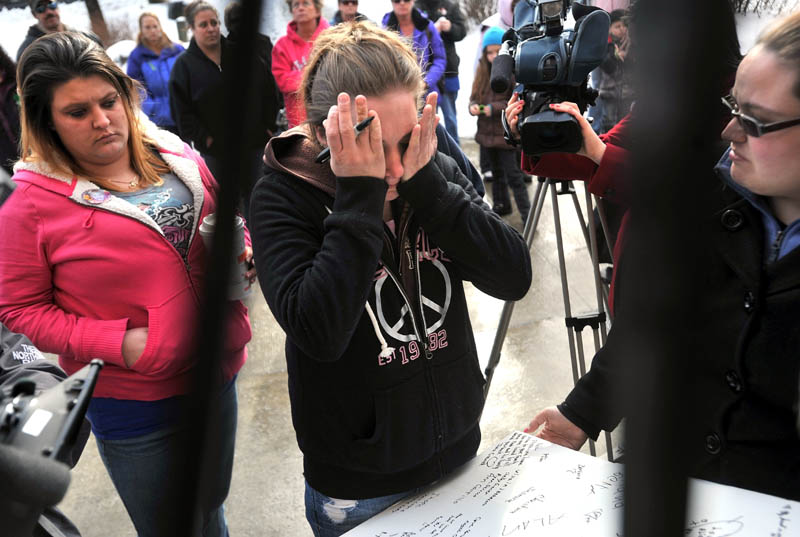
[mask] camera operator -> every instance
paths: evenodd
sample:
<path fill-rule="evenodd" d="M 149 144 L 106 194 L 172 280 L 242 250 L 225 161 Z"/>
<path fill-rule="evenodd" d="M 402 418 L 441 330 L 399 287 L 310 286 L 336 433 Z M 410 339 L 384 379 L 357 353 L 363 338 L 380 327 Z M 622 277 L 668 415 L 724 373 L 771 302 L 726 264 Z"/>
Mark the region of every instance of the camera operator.
<path fill-rule="evenodd" d="M 800 499 L 800 440 L 796 429 L 800 336 L 796 328 L 800 295 L 796 277 L 800 256 L 800 197 L 797 193 L 800 174 L 800 95 L 798 88 L 800 49 L 800 11 L 770 25 L 738 67 L 732 93 L 723 99 L 732 116 L 721 135 L 730 145 L 709 175 L 709 181 L 688 194 L 702 201 L 704 217 L 695 231 L 706 247 L 693 262 L 700 269 L 690 283 L 704 290 L 691 304 L 695 318 L 703 321 L 688 350 L 694 367 L 682 375 L 693 412 L 687 431 L 688 462 L 692 476 L 796 500 Z M 622 303 L 617 292 L 618 315 L 605 346 L 594 358 L 590 371 L 582 377 L 563 403 L 540 412 L 529 425 L 540 437 L 576 449 L 602 429 L 612 430 L 622 418 L 622 409 L 613 396 L 625 374 L 618 359 L 627 346 L 636 345 L 637 334 L 627 329 L 637 312 L 625 309 L 629 298 Z M 588 123 L 580 123 L 586 138 L 577 158 L 555 155 L 525 162 L 529 167 L 552 157 L 567 167 L 576 160 L 590 179 L 608 158 L 625 155 L 612 147 L 617 141 L 607 137 L 599 142 L 588 135 Z M 720 8 L 720 22 L 734 28 L 732 14 Z M 577 118 L 580 114 L 567 102 L 558 106 Z M 630 127 L 619 125 L 631 144 Z M 617 168 L 626 168 L 625 159 L 617 159 Z M 627 276 L 622 273 L 618 282 L 623 286 Z M 647 113 L 635 108 L 634 114 Z"/>
<path fill-rule="evenodd" d="M 23 378 L 34 382 L 37 394 L 57 385 L 67 377 L 64 371 L 55 364 L 44 357 L 28 338 L 23 335 L 12 332 L 0 322 L 0 404 L 4 405 L 11 399 L 13 386 Z M 8 486 L 13 482 L 20 483 L 24 478 L 25 468 L 11 467 L 6 456 L 10 448 L 0 443 L 0 504 L 0 513 L 4 513 L 10 502 L 20 502 L 20 498 L 29 499 L 30 491 Z M 44 508 L 32 534 L 36 536 L 69 537 L 81 537 L 76 527 L 55 507 L 40 505 L 30 505 L 26 503 L 33 513 Z M 76 464 L 83 450 L 90 431 L 89 423 L 84 419 L 79 433 L 69 453 L 67 462 L 71 468 Z M 15 532 L 22 520 L 13 520 L 9 518 L 2 522 L 6 531 Z M 36 483 L 36 487 L 48 487 L 47 483 Z M 42 457 L 39 453 L 30 453 L 31 457 Z M 39 462 L 32 459 L 34 466 Z"/>

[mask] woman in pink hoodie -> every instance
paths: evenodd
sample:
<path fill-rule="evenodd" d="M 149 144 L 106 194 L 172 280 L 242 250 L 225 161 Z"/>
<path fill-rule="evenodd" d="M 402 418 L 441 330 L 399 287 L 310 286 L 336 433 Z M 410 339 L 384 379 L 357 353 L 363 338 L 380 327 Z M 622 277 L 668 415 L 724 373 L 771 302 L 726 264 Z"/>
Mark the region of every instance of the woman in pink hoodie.
<path fill-rule="evenodd" d="M 322 0 L 285 0 L 292 13 L 292 21 L 287 24 L 287 34 L 278 39 L 274 46 L 272 53 L 272 71 L 280 90 L 283 94 L 288 122 L 290 128 L 300 124 L 305 120 L 306 114 L 302 104 L 297 94 L 302 77 L 303 70 L 308 60 L 309 54 L 314 42 L 320 33 L 329 27 L 329 23 L 321 16 Z"/>
<path fill-rule="evenodd" d="M 0 211 L 0 321 L 14 331 L 25 334 L 40 350 L 59 354 L 59 363 L 70 375 L 97 357 L 105 362 L 87 412 L 100 455 L 140 537 L 183 534 L 180 522 L 182 498 L 176 478 L 185 476 L 189 447 L 183 440 L 189 391 L 199 366 L 196 354 L 197 327 L 206 280 L 207 250 L 198 235 L 198 224 L 216 208 L 218 186 L 201 157 L 172 133 L 157 128 L 139 108 L 140 85 L 120 70 L 97 44 L 78 33 L 60 32 L 42 37 L 25 50 L 18 69 L 22 114 L 21 159 L 14 167 L 17 186 Z M 207 395 L 211 411 L 204 417 L 215 442 L 208 447 L 212 476 L 199 487 L 197 517 L 210 537 L 228 535 L 222 507 L 231 478 L 237 407 L 235 376 L 244 363 L 251 332 L 246 308 L 237 299 L 226 306 L 224 357 L 216 371 L 218 382 Z"/>

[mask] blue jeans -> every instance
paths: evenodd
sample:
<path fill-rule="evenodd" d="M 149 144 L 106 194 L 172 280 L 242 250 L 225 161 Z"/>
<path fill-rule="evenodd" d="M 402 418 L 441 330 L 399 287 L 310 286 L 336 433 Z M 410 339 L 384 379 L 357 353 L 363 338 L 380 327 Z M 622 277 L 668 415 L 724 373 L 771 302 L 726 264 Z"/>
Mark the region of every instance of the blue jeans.
<path fill-rule="evenodd" d="M 417 490 L 379 497 L 357 500 L 347 500 L 331 498 L 315 490 L 306 481 L 305 486 L 305 497 L 306 517 L 311 527 L 315 537 L 338 537 L 379 513 L 398 501 L 416 492 Z"/>
<path fill-rule="evenodd" d="M 457 92 L 442 92 L 438 98 L 438 105 L 443 114 L 445 123 L 445 128 L 452 138 L 460 145 L 460 140 L 458 134 L 457 119 L 456 104 Z"/>
<path fill-rule="evenodd" d="M 178 528 L 177 507 L 188 497 L 198 498 L 200 512 L 196 514 L 196 525 L 202 524 L 202 536 L 207 537 L 227 537 L 228 533 L 223 503 L 228 493 L 232 472 L 238 408 L 235 382 L 231 381 L 212 402 L 209 415 L 206 448 L 208 452 L 205 460 L 212 461 L 213 467 L 206 469 L 200 482 L 199 491 L 185 491 L 181 488 L 187 470 L 180 463 L 187 460 L 186 452 L 199 449 L 197 445 L 187 446 L 183 440 L 185 431 L 178 427 L 169 428 L 137 437 L 111 440 L 96 439 L 98 450 L 111 479 L 124 504 L 139 537 L 160 537 L 164 535 L 187 534 L 188 528 Z"/>

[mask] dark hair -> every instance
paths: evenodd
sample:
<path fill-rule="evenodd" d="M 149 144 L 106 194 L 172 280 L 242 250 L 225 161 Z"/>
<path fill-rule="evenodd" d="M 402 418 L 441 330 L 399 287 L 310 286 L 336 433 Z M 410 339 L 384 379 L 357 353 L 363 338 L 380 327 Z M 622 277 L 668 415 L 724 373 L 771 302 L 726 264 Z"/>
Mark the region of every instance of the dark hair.
<path fill-rule="evenodd" d="M 195 17 L 200 11 L 211 10 L 219 17 L 218 12 L 214 6 L 203 0 L 195 0 L 184 7 L 184 15 L 191 28 L 194 28 Z"/>
<path fill-rule="evenodd" d="M 474 103 L 482 104 L 480 101 L 483 95 L 488 89 L 490 86 L 490 81 L 491 65 L 487 57 L 487 49 L 484 47 L 474 76 L 470 99 L 470 101 Z"/>
<path fill-rule="evenodd" d="M 21 136 L 20 143 L 22 160 L 46 162 L 54 171 L 64 174 L 79 174 L 91 178 L 103 186 L 103 178 L 91 177 L 73 158 L 52 126 L 52 103 L 54 91 L 60 86 L 76 78 L 100 77 L 116 89 L 125 109 L 129 130 L 128 145 L 133 169 L 146 184 L 159 184 L 161 180 L 159 174 L 169 170 L 145 145 L 155 146 L 152 141 L 143 137 L 140 130 L 138 116 L 140 99 L 144 90 L 141 85 L 123 72 L 107 55 L 101 46 L 79 32 L 56 32 L 37 39 L 26 49 L 20 59 L 17 71 L 21 105 Z"/>
<path fill-rule="evenodd" d="M 4 83 L 11 81 L 16 85 L 16 65 L 10 56 L 6 52 L 0 45 L 0 73 L 2 73 L 4 79 Z"/>
<path fill-rule="evenodd" d="M 236 0 L 229 3 L 224 10 L 224 22 L 226 27 L 230 33 L 236 33 L 241 22 L 242 14 L 242 4 L 237 0 Z"/>
<path fill-rule="evenodd" d="M 616 22 L 621 21 L 624 23 L 628 23 L 625 19 L 627 15 L 627 11 L 624 9 L 616 9 L 610 12 L 610 23 L 612 24 Z"/>

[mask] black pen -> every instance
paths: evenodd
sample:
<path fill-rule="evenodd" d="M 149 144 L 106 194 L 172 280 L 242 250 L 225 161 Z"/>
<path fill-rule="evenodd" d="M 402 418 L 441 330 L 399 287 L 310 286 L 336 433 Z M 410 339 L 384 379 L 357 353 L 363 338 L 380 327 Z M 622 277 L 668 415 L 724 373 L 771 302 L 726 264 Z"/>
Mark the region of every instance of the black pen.
<path fill-rule="evenodd" d="M 369 116 L 355 126 L 355 135 L 356 137 L 367 128 L 374 118 L 376 116 Z M 330 148 L 326 147 L 324 150 L 319 153 L 315 160 L 315 163 L 322 163 L 327 162 L 330 158 Z"/>

